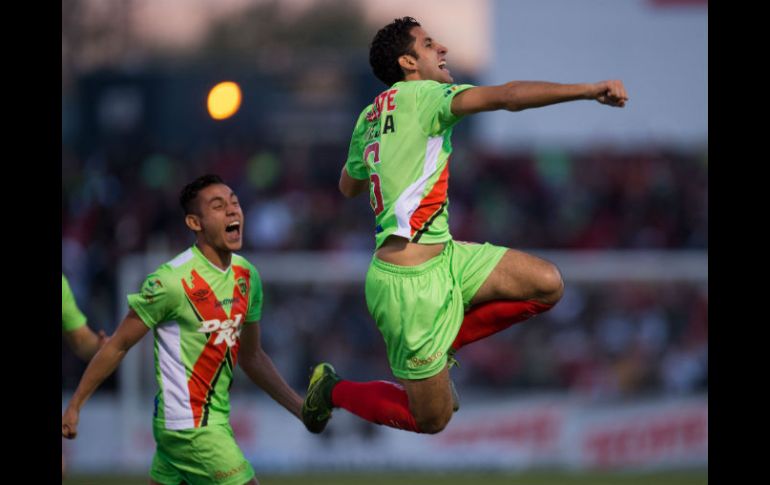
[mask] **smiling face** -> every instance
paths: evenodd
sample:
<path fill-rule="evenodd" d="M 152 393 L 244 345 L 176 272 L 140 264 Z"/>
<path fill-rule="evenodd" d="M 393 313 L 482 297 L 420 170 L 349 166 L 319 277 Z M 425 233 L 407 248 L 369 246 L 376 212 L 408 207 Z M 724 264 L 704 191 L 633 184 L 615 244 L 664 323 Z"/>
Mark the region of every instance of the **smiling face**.
<path fill-rule="evenodd" d="M 400 56 L 398 60 L 399 64 L 405 71 L 405 80 L 433 80 L 442 83 L 452 83 L 453 79 L 449 71 L 446 66 L 446 56 L 449 50 L 437 41 L 429 36 L 427 32 L 420 26 L 416 26 L 410 30 L 410 34 L 415 39 L 412 50 L 417 56 L 408 53 Z"/>
<path fill-rule="evenodd" d="M 243 214 L 236 195 L 227 185 L 217 183 L 207 186 L 199 191 L 196 198 L 193 202 L 197 208 L 193 213 L 187 215 L 185 220 L 189 228 L 196 232 L 198 243 L 207 245 L 218 251 L 227 251 L 231 252 L 240 250 L 242 246 Z"/>

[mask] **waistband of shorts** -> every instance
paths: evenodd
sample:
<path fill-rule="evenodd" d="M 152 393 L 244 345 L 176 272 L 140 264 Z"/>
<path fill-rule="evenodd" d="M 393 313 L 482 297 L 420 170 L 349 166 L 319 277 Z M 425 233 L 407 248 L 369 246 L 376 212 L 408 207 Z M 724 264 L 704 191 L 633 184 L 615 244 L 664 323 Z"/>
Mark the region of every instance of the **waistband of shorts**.
<path fill-rule="evenodd" d="M 443 251 L 437 255 L 421 264 L 414 266 L 405 266 L 397 265 L 383 261 L 375 256 L 372 257 L 371 265 L 379 270 L 393 274 L 404 275 L 417 275 L 425 273 L 441 263 L 444 260 L 446 251 L 446 246 Z"/>

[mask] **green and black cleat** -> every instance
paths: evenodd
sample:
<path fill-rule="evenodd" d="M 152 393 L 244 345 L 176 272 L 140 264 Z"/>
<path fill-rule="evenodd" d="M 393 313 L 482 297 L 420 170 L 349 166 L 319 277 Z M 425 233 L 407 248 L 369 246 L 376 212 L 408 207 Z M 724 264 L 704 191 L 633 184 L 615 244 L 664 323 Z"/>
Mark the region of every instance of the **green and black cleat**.
<path fill-rule="evenodd" d="M 455 358 L 456 350 L 452 348 L 450 348 L 447 352 L 447 361 L 448 367 L 450 370 L 454 367 L 460 368 L 460 365 L 458 360 Z"/>
<path fill-rule="evenodd" d="M 320 363 L 313 369 L 305 399 L 303 403 L 301 412 L 303 422 L 308 430 L 313 433 L 321 433 L 325 428 L 332 414 L 333 407 L 331 397 L 331 393 L 333 388 L 341 379 L 336 373 L 332 365 L 325 363 Z"/>

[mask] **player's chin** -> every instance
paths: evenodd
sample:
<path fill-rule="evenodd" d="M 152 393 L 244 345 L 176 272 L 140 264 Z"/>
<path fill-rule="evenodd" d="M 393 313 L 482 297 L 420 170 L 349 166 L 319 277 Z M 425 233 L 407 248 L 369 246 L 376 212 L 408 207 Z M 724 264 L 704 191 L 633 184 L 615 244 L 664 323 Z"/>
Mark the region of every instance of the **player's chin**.
<path fill-rule="evenodd" d="M 241 249 L 243 244 L 242 235 L 238 232 L 232 233 L 225 233 L 222 243 L 227 250 L 232 251 L 237 251 Z"/>
<path fill-rule="evenodd" d="M 238 239 L 237 241 L 227 241 L 226 244 L 228 250 L 233 251 L 238 251 L 242 248 L 243 244 L 242 239 Z"/>

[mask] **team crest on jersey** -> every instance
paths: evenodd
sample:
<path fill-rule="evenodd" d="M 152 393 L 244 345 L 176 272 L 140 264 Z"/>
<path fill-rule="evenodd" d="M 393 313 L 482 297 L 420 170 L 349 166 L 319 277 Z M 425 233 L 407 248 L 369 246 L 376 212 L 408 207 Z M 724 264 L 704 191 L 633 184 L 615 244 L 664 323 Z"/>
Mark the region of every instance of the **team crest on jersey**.
<path fill-rule="evenodd" d="M 247 295 L 248 289 L 247 283 L 245 278 L 240 276 L 237 280 L 237 284 L 241 293 L 244 295 Z"/>
<path fill-rule="evenodd" d="M 154 297 L 157 290 L 163 287 L 162 283 L 158 278 L 153 280 L 148 280 L 146 284 L 142 290 L 142 295 L 148 303 L 152 303 Z"/>
<path fill-rule="evenodd" d="M 217 332 L 217 336 L 213 344 L 218 345 L 224 342 L 230 347 L 234 347 L 240 337 L 243 314 L 236 314 L 234 319 L 221 320 L 217 319 L 208 320 L 201 322 L 201 326 L 197 331 L 201 333 L 210 333 Z"/>

